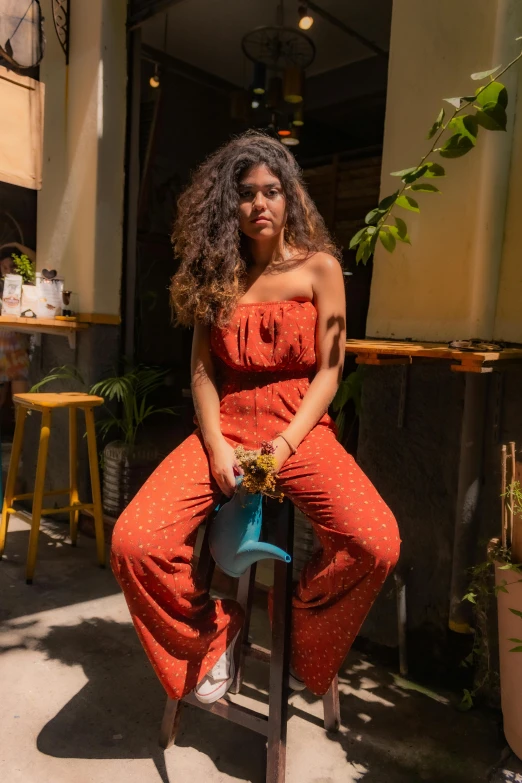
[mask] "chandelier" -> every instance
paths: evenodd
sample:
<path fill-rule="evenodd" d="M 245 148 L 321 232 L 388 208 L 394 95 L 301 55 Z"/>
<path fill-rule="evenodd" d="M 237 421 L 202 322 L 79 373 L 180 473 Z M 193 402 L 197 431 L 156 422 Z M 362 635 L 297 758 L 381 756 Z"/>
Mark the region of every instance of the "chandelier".
<path fill-rule="evenodd" d="M 287 27 L 282 24 L 274 26 L 265 26 L 254 29 L 243 36 L 241 44 L 243 53 L 247 59 L 253 63 L 252 81 L 248 90 L 236 91 L 232 97 L 232 113 L 235 118 L 251 121 L 260 120 L 262 125 L 264 119 L 269 128 L 276 133 L 284 144 L 291 146 L 299 144 L 299 130 L 304 124 L 303 108 L 305 80 L 305 70 L 313 63 L 316 52 L 315 45 L 311 38 L 300 30 Z M 282 22 L 282 8 L 280 7 L 280 18 Z"/>

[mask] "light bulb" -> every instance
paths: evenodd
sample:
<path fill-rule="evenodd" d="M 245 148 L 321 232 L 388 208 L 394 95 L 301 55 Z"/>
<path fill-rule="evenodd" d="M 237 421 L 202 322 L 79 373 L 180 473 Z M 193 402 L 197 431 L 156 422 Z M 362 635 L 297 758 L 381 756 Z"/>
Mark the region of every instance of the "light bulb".
<path fill-rule="evenodd" d="M 160 81 L 158 68 L 156 65 L 154 74 L 150 77 L 149 83 L 152 88 L 158 88 L 160 85 Z"/>
<path fill-rule="evenodd" d="M 299 14 L 299 28 L 303 30 L 309 30 L 312 26 L 314 22 L 313 17 L 309 14 L 308 9 L 306 5 L 301 5 L 298 10 Z"/>
<path fill-rule="evenodd" d="M 260 104 L 260 102 L 254 99 L 255 100 L 252 100 L 251 106 L 254 110 L 255 109 L 259 108 Z"/>

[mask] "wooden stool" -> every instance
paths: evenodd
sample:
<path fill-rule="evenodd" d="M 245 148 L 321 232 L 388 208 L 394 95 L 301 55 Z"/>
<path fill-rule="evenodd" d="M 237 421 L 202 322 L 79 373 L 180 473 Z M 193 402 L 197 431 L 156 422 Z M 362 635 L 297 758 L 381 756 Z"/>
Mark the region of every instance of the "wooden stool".
<path fill-rule="evenodd" d="M 15 513 L 13 502 L 32 498 L 32 518 L 26 569 L 26 582 L 32 584 L 36 561 L 39 529 L 41 516 L 69 511 L 71 545 L 76 546 L 79 511 L 84 510 L 90 513 L 94 518 L 98 561 L 101 567 L 105 566 L 105 553 L 102 506 L 93 408 L 103 404 L 103 398 L 81 393 L 30 393 L 13 395 L 16 408 L 16 424 L 2 510 L 2 518 L 0 528 L 0 558 L 4 550 L 10 514 Z M 69 461 L 70 479 L 68 488 L 44 492 L 52 409 L 69 408 Z M 42 415 L 34 492 L 17 495 L 13 494 L 22 450 L 25 421 L 28 411 L 39 411 Z M 77 409 L 82 409 L 85 415 L 92 494 L 92 503 L 80 503 L 77 482 Z M 43 508 L 43 498 L 50 495 L 69 495 L 69 505 L 59 508 Z"/>
<path fill-rule="evenodd" d="M 205 704 L 198 701 L 192 692 L 181 701 L 167 699 L 159 739 L 160 746 L 166 749 L 174 744 L 182 707 L 184 703 L 203 709 L 259 733 L 267 738 L 267 760 L 266 783 L 284 783 L 286 762 L 286 743 L 288 700 L 288 676 L 289 670 L 292 592 L 292 564 L 274 561 L 274 590 L 271 651 L 250 642 L 248 636 L 255 581 L 255 564 L 238 581 L 237 599 L 245 612 L 245 621 L 235 646 L 236 677 L 229 693 L 238 693 L 241 689 L 243 677 L 243 661 L 245 655 L 270 663 L 269 690 L 269 717 L 241 705 L 233 704 L 225 698 L 211 704 Z M 291 555 L 293 547 L 294 507 L 288 500 L 280 508 L 280 517 L 276 523 L 276 544 Z M 337 676 L 323 700 L 325 730 L 335 732 L 340 727 L 340 712 Z M 208 546 L 210 524 L 207 525 L 197 570 L 198 581 L 206 590 L 210 589 L 214 568 L 214 564 Z"/>

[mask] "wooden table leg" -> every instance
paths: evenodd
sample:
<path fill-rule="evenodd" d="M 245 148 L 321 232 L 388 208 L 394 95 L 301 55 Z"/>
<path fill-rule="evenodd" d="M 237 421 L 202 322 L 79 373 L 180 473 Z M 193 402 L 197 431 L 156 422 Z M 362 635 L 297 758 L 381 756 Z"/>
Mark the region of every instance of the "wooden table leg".
<path fill-rule="evenodd" d="M 32 508 L 32 518 L 27 561 L 26 568 L 26 580 L 27 584 L 32 584 L 36 562 L 39 533 L 41 517 L 47 460 L 50 433 L 51 421 L 51 409 L 43 409 L 42 416 L 38 456 Z"/>
<path fill-rule="evenodd" d="M 69 411 L 69 505 L 71 506 L 79 502 L 77 474 L 77 415 L 75 407 L 70 407 Z M 77 531 L 79 514 L 79 510 L 70 510 L 70 537 L 72 546 L 76 546 L 77 540 Z"/>
<path fill-rule="evenodd" d="M 340 707 L 338 687 L 338 678 L 337 674 L 334 678 L 328 691 L 323 697 L 324 721 L 325 730 L 329 732 L 336 732 L 339 730 L 341 721 L 340 718 Z"/>
<path fill-rule="evenodd" d="M 15 485 L 18 473 L 19 463 L 22 450 L 25 422 L 28 410 L 20 405 L 16 405 L 16 423 L 6 485 L 2 507 L 2 518 L 0 528 L 0 558 L 4 551 L 10 513 L 8 509 L 12 508 Z"/>
<path fill-rule="evenodd" d="M 180 701 L 168 698 L 165 708 L 160 731 L 159 744 L 163 749 L 169 748 L 175 741 L 177 731 L 179 724 L 183 703 Z"/>

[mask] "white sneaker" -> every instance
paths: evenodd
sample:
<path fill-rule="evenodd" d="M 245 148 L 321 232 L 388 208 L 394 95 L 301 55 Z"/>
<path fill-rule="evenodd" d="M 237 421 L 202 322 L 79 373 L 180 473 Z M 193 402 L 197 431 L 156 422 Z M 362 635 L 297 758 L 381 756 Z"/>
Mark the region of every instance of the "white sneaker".
<path fill-rule="evenodd" d="M 302 691 L 306 689 L 306 685 L 304 681 L 300 679 L 292 669 L 290 669 L 289 674 L 289 686 L 291 690 L 296 691 Z"/>
<path fill-rule="evenodd" d="M 231 686 L 235 675 L 235 667 L 233 655 L 235 643 L 237 639 L 237 634 L 232 642 L 213 667 L 197 685 L 194 691 L 195 696 L 200 702 L 207 703 L 212 703 L 217 701 L 225 695 Z"/>

